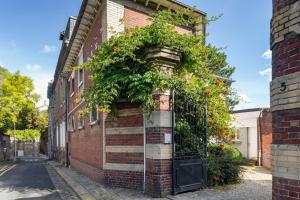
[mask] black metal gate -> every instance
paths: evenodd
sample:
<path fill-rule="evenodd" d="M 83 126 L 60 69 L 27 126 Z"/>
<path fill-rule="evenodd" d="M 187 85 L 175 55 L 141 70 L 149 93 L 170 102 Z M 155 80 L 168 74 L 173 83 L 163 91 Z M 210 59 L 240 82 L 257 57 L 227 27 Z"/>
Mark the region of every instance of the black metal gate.
<path fill-rule="evenodd" d="M 207 124 L 206 120 L 207 112 L 207 105 L 200 105 L 183 93 L 179 91 L 174 91 L 173 94 L 173 161 L 173 193 L 175 194 L 188 191 L 207 187 Z"/>

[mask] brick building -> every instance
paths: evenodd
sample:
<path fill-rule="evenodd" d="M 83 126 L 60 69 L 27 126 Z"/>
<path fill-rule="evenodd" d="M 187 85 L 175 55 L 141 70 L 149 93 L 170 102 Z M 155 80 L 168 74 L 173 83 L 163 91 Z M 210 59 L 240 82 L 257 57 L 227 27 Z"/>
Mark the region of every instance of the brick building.
<path fill-rule="evenodd" d="M 271 99 L 272 118 L 273 128 L 272 161 L 273 187 L 273 200 L 291 199 L 296 200 L 300 200 L 300 111 L 300 67 L 299 63 L 300 55 L 300 0 L 273 0 L 273 17 L 271 23 L 271 34 L 272 64 L 272 68 Z"/>
<path fill-rule="evenodd" d="M 102 43 L 108 40 L 112 35 L 120 33 L 129 28 L 150 24 L 149 17 L 150 13 L 163 9 L 169 9 L 175 11 L 188 7 L 174 0 L 84 0 L 77 17 L 70 17 L 66 30 L 61 34 L 62 46 L 54 77 L 53 83 L 49 84 L 48 95 L 50 100 L 49 111 L 49 143 L 50 155 L 55 159 L 60 161 L 95 180 L 115 186 L 126 187 L 145 190 L 153 196 L 158 197 L 170 194 L 172 190 L 172 145 L 164 143 L 164 134 L 171 132 L 172 123 L 171 116 L 170 93 L 155 94 L 156 98 L 165 100 L 152 114 L 147 121 L 138 104 L 129 103 L 125 100 L 120 99 L 116 105 L 117 115 L 113 117 L 93 109 L 89 116 L 84 118 L 80 117 L 80 109 L 84 106 L 80 98 L 82 92 L 92 84 L 90 77 L 90 71 L 81 69 L 71 72 L 64 72 L 65 66 L 77 66 L 87 61 Z M 171 70 L 181 60 L 179 55 L 167 49 L 155 49 L 149 52 L 147 59 L 154 57 L 159 60 L 162 54 L 170 57 L 168 64 Z M 204 19 L 206 15 L 202 12 L 195 9 L 194 13 L 202 22 L 194 27 L 175 27 L 178 32 L 184 34 L 189 33 L 204 34 L 205 30 Z"/>
<path fill-rule="evenodd" d="M 237 131 L 236 136 L 233 141 L 233 146 L 239 149 L 243 156 L 249 159 L 256 160 L 258 165 L 263 166 L 267 168 L 271 168 L 271 160 L 270 156 L 271 152 L 272 134 L 272 117 L 270 109 L 260 108 L 256 108 L 252 109 L 248 109 L 240 110 L 235 111 L 233 115 L 234 119 L 233 125 Z"/>

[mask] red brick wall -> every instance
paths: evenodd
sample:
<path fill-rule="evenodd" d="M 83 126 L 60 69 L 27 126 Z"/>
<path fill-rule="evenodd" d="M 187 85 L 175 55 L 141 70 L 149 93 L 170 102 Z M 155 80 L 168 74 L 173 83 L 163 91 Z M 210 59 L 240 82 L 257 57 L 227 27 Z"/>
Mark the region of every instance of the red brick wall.
<path fill-rule="evenodd" d="M 135 10 L 131 8 L 125 7 L 124 18 L 125 24 L 125 28 L 128 29 L 133 28 L 139 26 L 141 27 L 146 26 L 151 24 L 151 22 L 149 19 L 151 18 L 148 14 Z M 192 30 L 188 28 L 182 27 L 177 26 L 175 30 L 182 34 L 187 34 L 192 32 Z"/>
<path fill-rule="evenodd" d="M 299 200 L 300 198 L 300 181 L 298 180 L 291 180 L 282 178 L 278 178 L 274 177 L 273 178 L 272 184 L 273 192 L 272 200 Z"/>
<path fill-rule="evenodd" d="M 78 111 L 83 108 L 81 104 L 76 102 L 76 93 L 78 93 L 78 71 L 75 71 L 75 92 L 74 96 L 70 97 L 69 102 L 69 114 L 74 115 L 75 121 L 75 128 L 74 132 L 70 132 L 70 149 L 69 153 L 71 157 L 71 166 L 74 168 L 87 175 L 91 178 L 95 178 L 94 175 L 96 176 L 98 180 L 102 180 L 104 175 L 98 173 L 103 167 L 103 114 L 98 112 L 98 123 L 91 125 L 90 122 L 90 115 L 87 115 L 84 120 L 84 127 L 79 130 L 78 127 L 79 124 L 78 119 Z M 88 35 L 83 47 L 83 59 L 85 63 L 96 50 L 98 45 L 102 42 L 102 36 L 100 31 L 101 27 L 101 12 L 99 12 L 96 17 L 94 24 L 91 30 Z M 89 70 L 84 70 L 84 89 L 88 89 L 92 83 L 90 79 L 90 74 L 91 74 Z"/>
<path fill-rule="evenodd" d="M 264 110 L 260 119 L 259 120 L 258 132 L 262 131 L 261 132 L 261 140 L 262 138 L 261 145 L 262 149 L 261 153 L 262 159 L 262 165 L 267 168 L 271 168 L 271 153 L 272 135 L 272 114 L 270 111 L 266 110 Z"/>
<path fill-rule="evenodd" d="M 124 101 L 116 103 L 114 110 L 106 119 L 105 124 L 105 129 L 114 128 L 118 128 L 135 127 L 139 128 L 143 127 L 143 114 L 139 104 L 135 104 Z M 105 182 L 110 185 L 114 186 L 137 189 L 142 189 L 144 176 L 143 172 L 137 171 L 131 171 L 117 170 L 105 169 Z M 143 132 L 135 134 L 118 134 L 117 132 L 114 134 L 106 134 L 105 139 L 106 137 L 106 147 L 122 146 L 127 147 L 135 146 L 139 146 L 143 147 L 144 143 L 143 138 Z M 123 164 L 137 164 L 141 165 L 144 164 L 144 152 L 106 152 L 106 163 L 113 164 L 120 164 L 120 166 Z"/>
<path fill-rule="evenodd" d="M 121 187 L 134 189 L 141 190 L 143 186 L 143 172 L 131 172 L 127 171 L 109 170 L 105 170 L 105 180 L 106 184 L 110 185 L 114 187 Z"/>
<path fill-rule="evenodd" d="M 296 24 L 297 26 L 298 22 L 293 22 L 292 11 L 291 7 L 287 7 L 300 0 L 273 0 L 273 17 L 271 23 L 271 48 L 273 56 L 272 57 L 272 73 L 273 81 L 275 81 L 277 77 L 281 77 L 285 75 L 289 75 L 300 71 L 300 36 L 297 30 L 293 29 L 290 25 Z M 300 117 L 300 108 L 296 109 L 290 109 L 273 111 L 272 115 L 273 133 L 273 144 L 283 144 L 287 145 L 296 144 L 300 144 L 300 129 L 299 125 Z M 285 174 L 279 175 L 280 177 L 273 176 L 273 200 L 289 199 L 296 200 L 300 200 L 300 184 L 299 180 L 294 180 L 283 178 Z M 274 161 L 275 165 L 272 171 L 276 171 L 278 162 Z M 294 6 L 294 12 L 299 12 L 298 6 Z M 299 179 L 296 174 L 294 179 Z M 276 150 L 280 152 L 280 148 Z M 291 166 L 292 170 L 295 168 Z M 290 174 L 289 170 L 286 172 Z"/>
<path fill-rule="evenodd" d="M 76 170 L 79 171 L 85 175 L 89 177 L 95 181 L 99 181 L 100 182 L 104 181 L 104 174 L 103 170 L 94 167 L 89 164 L 87 164 L 78 160 L 74 159 L 71 157 L 70 159 L 71 167 Z"/>
<path fill-rule="evenodd" d="M 146 162 L 147 162 L 147 166 L 146 183 L 147 187 L 146 188 L 148 193 L 152 195 L 154 197 L 162 197 L 171 194 L 172 190 L 172 160 L 168 160 L 164 159 L 165 160 L 159 160 L 147 159 Z"/>
<path fill-rule="evenodd" d="M 299 63 L 300 57 L 300 39 L 297 37 L 295 37 L 295 34 L 291 33 L 286 36 L 284 41 L 274 46 L 273 51 L 273 72 L 272 70 L 273 77 L 277 77 L 289 74 L 300 71 L 300 67 Z"/>
<path fill-rule="evenodd" d="M 300 109 L 292 109 L 294 110 L 289 110 L 279 111 L 273 112 L 273 120 L 272 118 L 273 124 L 273 144 L 300 144 L 300 128 L 297 122 L 295 126 L 293 126 L 293 122 L 295 122 L 300 121 Z"/>
<path fill-rule="evenodd" d="M 90 121 L 86 117 L 85 121 L 85 125 L 83 129 L 70 133 L 70 156 L 72 156 L 72 158 L 90 165 L 97 168 L 102 169 L 103 163 L 103 136 L 102 132 L 103 126 L 103 117 L 102 113 L 99 117 L 98 124 L 93 125 L 89 125 Z M 76 116 L 75 119 L 77 118 Z"/>

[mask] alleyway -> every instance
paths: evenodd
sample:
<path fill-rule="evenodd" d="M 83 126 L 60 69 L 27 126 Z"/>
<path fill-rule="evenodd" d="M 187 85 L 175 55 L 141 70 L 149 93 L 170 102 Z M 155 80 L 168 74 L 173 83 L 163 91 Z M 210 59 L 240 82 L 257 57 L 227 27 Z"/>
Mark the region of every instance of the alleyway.
<path fill-rule="evenodd" d="M 11 166 L 9 170 L 5 173 L 0 173 L 0 199 L 11 200 L 31 199 L 36 200 L 58 200 L 99 199 L 116 199 L 114 200 L 125 199 L 150 199 L 149 196 L 145 196 L 139 191 L 117 188 L 113 188 L 94 182 L 86 177 L 81 175 L 70 169 L 64 167 L 60 167 L 53 162 L 45 163 L 47 161 L 32 159 L 30 160 L 20 161 L 16 164 Z M 246 167 L 243 180 L 241 184 L 232 185 L 222 189 L 208 189 L 185 193 L 174 196 L 169 196 L 164 199 L 183 200 L 217 200 L 221 199 L 226 200 L 267 200 L 271 199 L 271 192 L 272 178 L 269 171 L 260 167 Z"/>
<path fill-rule="evenodd" d="M 169 200 L 167 199 L 176 200 L 271 200 L 272 182 L 272 177 L 270 171 L 262 167 L 251 166 L 253 167 L 245 167 L 245 170 L 242 182 L 240 184 L 230 185 L 224 188 L 199 190 L 191 192 L 179 194 L 175 196 L 170 195 L 166 198 L 162 198 L 161 200 Z M 147 200 L 152 199 L 148 196 L 145 196 L 141 191 L 110 187 L 103 184 L 97 183 L 71 169 L 61 167 L 53 162 L 49 162 L 49 169 L 55 169 L 81 197 L 81 199 L 89 199 L 126 200 Z"/>
<path fill-rule="evenodd" d="M 14 199 L 23 200 L 29 199 L 36 200 L 60 200 L 59 190 L 55 189 L 55 186 L 58 188 L 61 187 L 68 187 L 65 185 L 61 185 L 64 183 L 59 176 L 51 175 L 51 179 L 45 166 L 45 161 L 39 160 L 26 160 L 24 161 L 20 161 L 13 165 L 10 170 L 0 176 L 0 199 L 11 200 L 16 200 Z M 54 186 L 53 183 L 58 184 Z M 61 184 L 58 183 L 61 182 Z"/>

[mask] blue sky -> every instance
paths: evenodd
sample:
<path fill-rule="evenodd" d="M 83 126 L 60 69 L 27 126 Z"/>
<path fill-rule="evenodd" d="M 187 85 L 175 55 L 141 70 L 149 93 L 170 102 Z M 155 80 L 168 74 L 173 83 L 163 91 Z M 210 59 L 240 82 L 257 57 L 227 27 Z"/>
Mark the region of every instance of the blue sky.
<path fill-rule="evenodd" d="M 181 0 L 188 5 L 194 5 L 199 9 L 205 11 L 209 17 L 223 14 L 222 18 L 206 27 L 209 34 L 207 41 L 218 47 L 226 47 L 225 51 L 228 56 L 228 60 L 231 65 L 236 67 L 236 72 L 232 78 L 236 81 L 233 86 L 242 97 L 243 101 L 236 108 L 240 109 L 258 107 L 269 107 L 269 88 L 271 59 L 268 51 L 269 47 L 269 25 L 271 17 L 271 0 L 253 0 L 249 1 L 233 0 Z M 2 0 L 0 8 L 0 64 L 12 71 L 20 70 L 22 74 L 32 77 L 36 86 L 36 91 L 42 95 L 42 99 L 46 101 L 46 92 L 47 82 L 52 79 L 56 64 L 61 43 L 58 39 L 59 33 L 64 30 L 68 16 L 77 15 L 81 4 L 81 0 L 45 0 L 41 1 L 31 0 L 22 1 L 18 0 L 14 0 L 6 1 Z M 266 52 L 265 56 L 262 55 Z"/>

